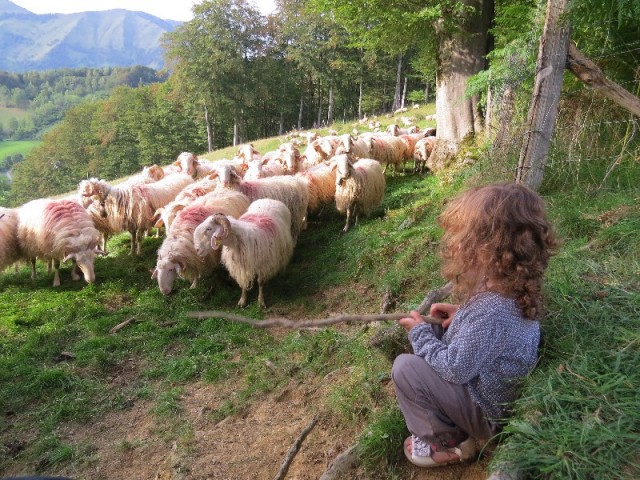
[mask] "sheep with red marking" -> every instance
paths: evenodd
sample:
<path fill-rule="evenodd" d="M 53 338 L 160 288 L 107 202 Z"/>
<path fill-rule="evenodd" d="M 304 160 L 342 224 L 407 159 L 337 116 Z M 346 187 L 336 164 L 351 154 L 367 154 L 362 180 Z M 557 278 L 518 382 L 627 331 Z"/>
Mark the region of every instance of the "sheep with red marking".
<path fill-rule="evenodd" d="M 199 255 L 207 255 L 210 250 L 221 250 L 221 262 L 243 291 L 237 306 L 244 307 L 247 302 L 247 293 L 256 280 L 258 284 L 258 301 L 261 308 L 266 308 L 263 289 L 264 284 L 287 266 L 293 254 L 294 244 L 290 229 L 291 215 L 286 205 L 280 201 L 265 198 L 254 201 L 240 218 L 218 214 L 209 217 L 194 230 L 194 243 L 196 251 Z"/>
<path fill-rule="evenodd" d="M 253 181 L 245 181 L 236 173 L 234 169 L 226 166 L 217 169 L 217 176 L 219 183 L 218 188 L 228 188 L 239 191 L 248 196 L 251 201 L 264 198 L 268 198 L 281 201 L 290 209 L 292 221 L 290 226 L 292 237 L 296 242 L 300 232 L 305 228 L 309 197 L 307 185 L 303 180 L 294 176 L 280 176 L 264 178 Z"/>
<path fill-rule="evenodd" d="M 0 271 L 12 264 L 21 258 L 21 254 L 18 241 L 17 232 L 18 219 L 17 210 L 13 209 L 0 207 Z"/>
<path fill-rule="evenodd" d="M 201 276 L 211 271 L 219 264 L 220 251 L 213 251 L 201 256 L 196 253 L 193 241 L 193 235 L 196 228 L 209 216 L 218 213 L 238 218 L 247 210 L 250 203 L 249 199 L 244 195 L 238 192 L 230 190 L 224 190 L 219 192 L 211 193 L 197 199 L 178 213 L 167 236 L 158 251 L 156 267 L 151 277 L 157 279 L 160 291 L 164 295 L 171 293 L 175 279 L 177 275 L 191 282 L 191 288 L 196 287 L 198 281 Z"/>
<path fill-rule="evenodd" d="M 205 177 L 195 182 L 189 184 L 180 191 L 173 200 L 164 206 L 159 208 L 155 211 L 153 219 L 155 222 L 154 227 L 159 228 L 164 227 L 168 234 L 172 223 L 180 211 L 192 203 L 197 199 L 206 195 L 214 191 L 217 185 L 215 178 Z"/>
<path fill-rule="evenodd" d="M 53 286 L 60 286 L 59 268 L 61 259 L 64 263 L 69 260 L 73 260 L 72 279 L 77 280 L 81 278 L 77 270 L 81 271 L 87 284 L 95 282 L 94 261 L 96 255 L 104 253 L 98 249 L 100 235 L 87 211 L 77 202 L 70 200 L 37 199 L 26 203 L 18 209 L 18 217 L 17 238 L 24 258 L 30 259 L 32 263 L 32 277 L 35 278 L 35 259 L 39 258 L 46 261 L 53 260 L 55 272 Z"/>
<path fill-rule="evenodd" d="M 342 232 L 345 233 L 349 230 L 351 218 L 354 217 L 357 226 L 360 214 L 367 216 L 377 207 L 381 204 L 384 196 L 385 178 L 381 165 L 378 161 L 371 159 L 361 159 L 353 163 L 347 154 L 334 156 L 336 175 L 336 182 L 335 197 L 337 210 L 341 213 L 346 213 L 346 222 Z"/>

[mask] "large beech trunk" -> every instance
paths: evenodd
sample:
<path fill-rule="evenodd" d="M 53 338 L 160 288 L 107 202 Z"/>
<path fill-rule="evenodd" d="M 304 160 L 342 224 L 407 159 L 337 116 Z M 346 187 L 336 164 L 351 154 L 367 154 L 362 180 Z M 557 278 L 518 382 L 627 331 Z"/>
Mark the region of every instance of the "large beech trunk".
<path fill-rule="evenodd" d="M 439 168 L 445 165 L 457 152 L 460 143 L 465 137 L 475 134 L 482 126 L 481 113 L 478 109 L 478 99 L 473 97 L 465 98 L 464 94 L 468 79 L 485 68 L 485 56 L 487 52 L 487 32 L 493 17 L 493 0 L 463 0 L 464 5 L 474 7 L 474 12 L 468 15 L 457 32 L 444 32 L 441 25 L 436 25 L 438 36 L 438 68 L 436 78 L 436 102 L 437 144 L 433 153 L 435 167 Z"/>

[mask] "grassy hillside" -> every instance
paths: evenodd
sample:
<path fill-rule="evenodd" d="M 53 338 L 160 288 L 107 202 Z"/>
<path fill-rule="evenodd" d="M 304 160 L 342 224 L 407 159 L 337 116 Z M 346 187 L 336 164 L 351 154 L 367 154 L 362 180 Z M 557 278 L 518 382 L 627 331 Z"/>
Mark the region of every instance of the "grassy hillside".
<path fill-rule="evenodd" d="M 25 157 L 30 151 L 41 143 L 41 141 L 0 141 L 0 160 L 1 160 L 8 156 L 11 156 L 17 153 L 21 153 Z"/>
<path fill-rule="evenodd" d="M 341 313 L 378 313 L 384 293 L 396 300 L 396 311 L 408 311 L 419 303 L 427 291 L 444 283 L 438 272 L 437 243 L 441 233 L 434 220 L 445 201 L 465 186 L 509 179 L 514 165 L 498 165 L 480 149 L 469 149 L 464 162 L 434 176 L 389 175 L 384 203 L 371 217 L 345 235 L 339 234 L 344 219 L 331 209 L 321 212 L 301 235 L 290 266 L 266 286 L 267 313 L 258 311 L 255 290 L 245 311 L 235 307 L 241 291 L 221 268 L 195 289 L 180 281 L 174 294 L 163 298 L 150 275 L 162 238 L 145 238 L 141 257 L 129 257 L 127 235 L 111 239 L 109 255 L 96 261 L 96 285 L 70 282 L 68 265 L 62 273 L 62 287 L 54 289 L 43 264 L 33 282 L 28 268 L 8 269 L 0 278 L 0 447 L 0 475 L 36 472 L 85 478 L 242 478 L 249 470 L 255 478 L 273 478 L 287 449 L 315 414 L 320 418 L 288 472 L 291 478 L 317 478 L 336 454 L 358 440 L 368 467 L 355 472 L 351 478 L 486 478 L 488 462 L 512 462 L 536 478 L 639 478 L 638 470 L 640 323 L 640 251 L 639 164 L 633 162 L 614 171 L 602 187 L 576 183 L 558 166 L 550 169 L 543 194 L 553 221 L 564 242 L 547 275 L 549 311 L 544 321 L 541 364 L 527 383 L 514 418 L 500 438 L 501 449 L 489 448 L 478 465 L 448 467 L 433 474 L 408 467 L 399 449 L 406 432 L 391 390 L 389 348 L 374 346 L 373 338 L 392 325 L 343 325 L 320 330 L 262 330 L 216 318 L 194 319 L 189 312 L 219 309 L 259 319 L 268 316 L 318 318 Z M 254 142 L 261 152 L 282 139 Z M 111 328 L 130 319 L 130 324 L 112 334 Z M 212 153 L 211 157 L 231 157 L 232 151 Z"/>

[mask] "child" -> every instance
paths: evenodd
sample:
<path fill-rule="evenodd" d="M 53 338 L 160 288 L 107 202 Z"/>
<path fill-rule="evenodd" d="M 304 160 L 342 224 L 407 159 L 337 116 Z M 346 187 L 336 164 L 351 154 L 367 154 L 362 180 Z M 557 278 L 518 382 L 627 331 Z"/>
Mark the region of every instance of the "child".
<path fill-rule="evenodd" d="M 541 287 L 543 273 L 557 245 L 556 239 L 546 218 L 543 201 L 535 192 L 519 184 L 500 184 L 471 189 L 452 199 L 438 219 L 444 231 L 441 247 L 444 277 L 454 283 L 454 295 L 463 303 L 459 305 L 437 303 L 432 305 L 429 315 L 443 319 L 444 333 L 440 339 L 416 311 L 397 322 L 407 330 L 415 354 L 401 354 L 394 362 L 392 374 L 399 404 L 411 435 L 404 443 L 405 456 L 417 466 L 432 467 L 473 459 L 476 455 L 474 438 L 487 439 L 499 431 L 499 420 L 508 414 L 508 404 L 516 398 L 519 379 L 526 376 L 536 364 L 540 330 L 538 320 L 542 308 Z"/>

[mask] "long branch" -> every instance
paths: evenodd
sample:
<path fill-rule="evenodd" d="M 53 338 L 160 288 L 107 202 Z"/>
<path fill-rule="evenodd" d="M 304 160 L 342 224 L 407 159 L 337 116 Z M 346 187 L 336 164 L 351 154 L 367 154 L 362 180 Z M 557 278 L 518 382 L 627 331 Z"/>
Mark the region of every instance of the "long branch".
<path fill-rule="evenodd" d="M 365 315 L 351 314 L 345 314 L 327 318 L 308 320 L 293 320 L 281 317 L 268 318 L 263 320 L 257 320 L 231 313 L 222 311 L 202 311 L 198 312 L 188 312 L 187 316 L 193 318 L 220 318 L 250 325 L 256 328 L 263 328 L 280 327 L 298 329 L 313 327 L 323 327 L 340 323 L 369 323 L 377 321 L 382 321 L 397 320 L 409 316 L 409 313 L 400 313 Z M 427 323 L 436 324 L 442 324 L 442 319 L 432 317 L 425 314 L 431 304 L 444 298 L 449 295 L 453 287 L 452 283 L 449 283 L 439 289 L 435 289 L 430 292 L 416 309 L 423 317 Z"/>

